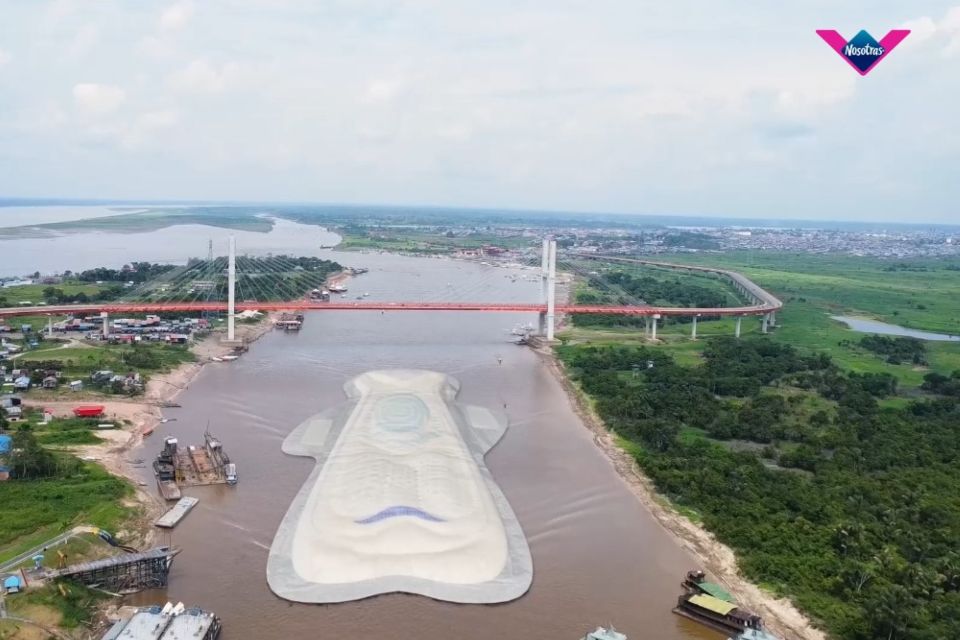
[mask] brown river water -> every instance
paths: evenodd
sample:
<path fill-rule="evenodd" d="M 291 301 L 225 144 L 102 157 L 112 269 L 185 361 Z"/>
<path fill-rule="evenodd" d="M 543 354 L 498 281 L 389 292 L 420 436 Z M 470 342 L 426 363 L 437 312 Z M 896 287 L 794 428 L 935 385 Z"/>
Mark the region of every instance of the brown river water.
<path fill-rule="evenodd" d="M 574 412 L 565 393 L 540 355 L 509 343 L 509 330 L 518 323 L 537 322 L 535 317 L 511 314 L 444 312 L 317 312 L 310 312 L 299 334 L 268 333 L 235 363 L 210 363 L 178 398 L 181 408 L 166 409 L 167 422 L 132 456 L 152 460 L 166 434 L 179 437 L 181 444 L 200 443 L 208 424 L 239 469 L 239 485 L 192 488 L 184 492 L 200 499 L 198 507 L 171 533 L 162 534 L 159 541 L 180 547 L 166 592 L 143 592 L 127 600 L 134 605 L 178 600 L 214 611 L 224 619 L 223 640 L 290 638 L 465 640 L 514 639 L 577 640 L 597 625 L 614 625 L 631 639 L 716 639 L 724 637 L 671 613 L 683 573 L 697 564 L 636 500 Z M 280 520 L 313 467 L 314 459 L 288 456 L 279 450 L 285 435 L 307 417 L 345 399 L 341 387 L 346 380 L 367 370 L 392 367 L 432 369 L 452 374 L 462 382 L 460 401 L 506 410 L 511 423 L 505 438 L 487 455 L 487 465 L 516 512 L 531 547 L 535 580 L 527 595 L 502 605 L 458 605 L 407 594 L 388 594 L 345 604 L 307 605 L 280 600 L 268 590 L 265 573 L 268 551 Z M 333 259 L 372 270 L 350 281 L 350 297 L 369 291 L 371 300 L 537 300 L 539 288 L 532 271 L 509 270 L 456 261 L 368 254 L 333 253 Z"/>

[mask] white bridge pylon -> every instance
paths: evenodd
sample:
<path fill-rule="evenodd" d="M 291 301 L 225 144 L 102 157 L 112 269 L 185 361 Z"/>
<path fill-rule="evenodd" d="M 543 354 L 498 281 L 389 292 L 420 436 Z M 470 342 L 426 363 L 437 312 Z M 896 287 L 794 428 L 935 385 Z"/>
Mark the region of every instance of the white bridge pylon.
<path fill-rule="evenodd" d="M 556 283 L 556 240 L 552 237 L 543 238 L 542 248 L 541 271 L 541 301 L 546 304 L 546 311 L 540 313 L 539 322 L 540 335 L 544 336 L 547 341 L 554 341 L 555 327 Z"/>

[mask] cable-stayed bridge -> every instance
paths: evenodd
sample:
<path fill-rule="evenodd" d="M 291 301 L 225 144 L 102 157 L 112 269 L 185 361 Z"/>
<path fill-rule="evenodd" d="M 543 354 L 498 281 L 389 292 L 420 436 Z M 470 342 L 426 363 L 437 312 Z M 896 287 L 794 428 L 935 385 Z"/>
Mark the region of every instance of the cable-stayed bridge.
<path fill-rule="evenodd" d="M 558 263 L 556 241 L 544 239 L 536 270 L 541 284 L 539 300 L 498 302 L 471 300 L 470 295 L 479 291 L 480 284 L 454 289 L 449 288 L 415 300 L 318 299 L 309 293 L 325 288 L 328 263 L 320 259 L 271 256 L 264 258 L 237 256 L 232 238 L 227 256 L 193 261 L 133 287 L 117 300 L 68 304 L 26 305 L 0 308 L 0 317 L 47 315 L 100 315 L 104 318 L 118 314 L 193 312 L 226 312 L 228 320 L 228 339 L 233 340 L 235 314 L 247 310 L 270 311 L 332 311 L 523 312 L 539 314 L 541 334 L 552 340 L 557 314 L 603 314 L 646 318 L 646 332 L 655 339 L 658 319 L 669 317 L 688 317 L 692 319 L 692 335 L 695 339 L 698 318 L 733 317 L 737 319 L 735 332 L 739 336 L 742 317 L 760 317 L 763 332 L 773 324 L 782 302 L 741 274 L 733 271 L 621 257 L 589 254 L 568 254 Z M 598 264 L 678 270 L 723 279 L 738 293 L 742 303 L 734 306 L 688 307 L 660 306 L 647 304 L 619 286 L 605 282 L 591 269 Z M 596 304 L 556 303 L 557 272 L 584 278 L 603 295 L 605 302 Z"/>

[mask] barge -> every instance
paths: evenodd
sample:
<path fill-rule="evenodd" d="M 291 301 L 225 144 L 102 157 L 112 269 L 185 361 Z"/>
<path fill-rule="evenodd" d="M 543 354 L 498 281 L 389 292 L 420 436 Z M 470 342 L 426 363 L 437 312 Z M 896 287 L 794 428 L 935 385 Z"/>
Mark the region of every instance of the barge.
<path fill-rule="evenodd" d="M 174 438 L 166 438 L 164 442 L 164 448 L 153 463 L 154 470 L 159 491 L 162 497 L 166 500 L 179 500 L 181 497 L 181 493 L 176 481 L 176 471 L 174 463 L 174 458 L 177 440 Z"/>
<path fill-rule="evenodd" d="M 730 602 L 725 601 L 710 595 L 687 593 L 678 598 L 677 606 L 673 609 L 674 613 L 693 620 L 719 631 L 736 634 L 740 634 L 748 630 L 763 630 L 763 623 L 761 617 Z"/>
<path fill-rule="evenodd" d="M 222 626 L 221 620 L 216 614 L 197 608 L 186 608 L 181 602 L 175 606 L 168 602 L 165 606 L 142 607 L 135 610 L 129 618 L 118 621 L 108 630 L 101 640 L 180 640 L 188 638 L 195 640 L 215 640 L 219 637 Z"/>
<path fill-rule="evenodd" d="M 285 311 L 275 323 L 275 327 L 288 332 L 295 331 L 299 331 L 302 327 L 304 317 L 303 313 L 286 313 Z"/>
<path fill-rule="evenodd" d="M 201 486 L 219 484 L 235 484 L 237 476 L 236 465 L 231 462 L 218 439 L 208 432 L 204 436 L 204 444 L 181 447 L 176 437 L 165 437 L 163 449 L 153 464 L 161 494 L 168 500 L 180 499 L 180 487 Z"/>
<path fill-rule="evenodd" d="M 731 634 L 730 640 L 780 640 L 765 629 L 762 618 L 758 615 L 739 606 L 729 592 L 718 584 L 708 581 L 704 572 L 699 570 L 687 571 L 681 585 L 685 593 L 679 597 L 673 612 L 717 630 Z"/>
<path fill-rule="evenodd" d="M 175 506 L 170 509 L 154 522 L 155 526 L 163 528 L 173 528 L 186 516 L 199 501 L 197 498 L 188 496 L 180 499 Z"/>

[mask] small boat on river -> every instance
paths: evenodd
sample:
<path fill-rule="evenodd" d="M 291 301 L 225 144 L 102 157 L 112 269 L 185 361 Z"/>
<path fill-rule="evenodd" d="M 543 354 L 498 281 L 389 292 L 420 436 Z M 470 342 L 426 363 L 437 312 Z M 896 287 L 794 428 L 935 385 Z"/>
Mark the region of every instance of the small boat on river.
<path fill-rule="evenodd" d="M 612 627 L 608 629 L 599 625 L 596 630 L 590 632 L 581 639 L 584 640 L 628 640 L 626 635 L 617 631 Z"/>

